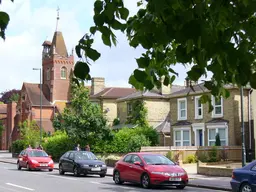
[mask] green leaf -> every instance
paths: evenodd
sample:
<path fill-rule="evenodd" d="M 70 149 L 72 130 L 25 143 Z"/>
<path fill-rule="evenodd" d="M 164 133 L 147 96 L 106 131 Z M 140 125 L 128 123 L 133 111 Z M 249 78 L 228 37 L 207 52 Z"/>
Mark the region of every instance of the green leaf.
<path fill-rule="evenodd" d="M 122 19 L 125 20 L 126 20 L 129 15 L 129 10 L 127 8 L 123 7 L 124 8 L 120 8 L 119 11 L 120 14 Z"/>
<path fill-rule="evenodd" d="M 135 70 L 134 71 L 134 76 L 137 81 L 143 83 L 146 79 L 148 75 L 147 75 L 145 71 L 142 71 L 137 69 Z"/>
<path fill-rule="evenodd" d="M 172 68 L 169 68 L 168 71 L 176 75 L 177 77 L 178 75 L 177 71 L 176 73 Z"/>
<path fill-rule="evenodd" d="M 82 57 L 81 52 L 81 46 L 79 45 L 78 44 L 75 48 L 77 56 L 80 58 Z"/>
<path fill-rule="evenodd" d="M 137 63 L 140 68 L 144 68 L 148 67 L 150 63 L 150 59 L 147 57 L 141 57 L 137 59 L 136 58 Z"/>
<path fill-rule="evenodd" d="M 159 65 L 160 64 L 164 61 L 166 57 L 165 53 L 158 51 L 156 53 L 156 61 Z"/>
<path fill-rule="evenodd" d="M 105 18 L 104 14 L 100 13 L 102 14 L 95 14 L 93 18 L 94 20 L 95 25 L 98 26 L 103 26 L 104 22 L 105 22 Z"/>
<path fill-rule="evenodd" d="M 99 0 L 96 0 L 94 4 L 94 11 L 96 14 L 100 13 L 103 9 L 103 1 Z"/>
<path fill-rule="evenodd" d="M 170 80 L 168 76 L 165 76 L 163 83 L 166 87 L 167 86 L 170 84 Z"/>
<path fill-rule="evenodd" d="M 190 71 L 187 72 L 189 79 L 193 80 L 194 81 L 198 81 L 199 78 L 203 75 L 205 71 L 204 72 L 204 68 L 203 68 L 198 65 L 196 65 L 192 67 Z"/>
<path fill-rule="evenodd" d="M 94 61 L 98 60 L 101 55 L 99 52 L 94 49 L 88 47 L 86 48 L 85 49 L 85 53 L 87 57 L 88 57 Z"/>
<path fill-rule="evenodd" d="M 184 63 L 186 63 L 191 62 L 192 58 L 191 55 L 186 53 L 186 49 L 181 45 L 180 44 L 176 50 L 176 56 L 177 62 Z"/>
<path fill-rule="evenodd" d="M 151 80 L 146 80 L 144 83 L 145 87 L 149 90 L 152 90 L 154 87 L 154 85 Z"/>
<path fill-rule="evenodd" d="M 95 26 L 91 27 L 90 28 L 90 32 L 93 34 L 95 34 L 97 30 L 97 27 Z"/>
<path fill-rule="evenodd" d="M 186 54 L 189 54 L 193 49 L 194 42 L 193 39 L 189 39 L 187 42 L 187 45 Z"/>
<path fill-rule="evenodd" d="M 90 69 L 87 63 L 83 62 L 79 62 L 81 61 L 77 62 L 74 68 L 74 73 L 75 77 L 79 78 L 83 80 L 85 80 L 90 71 Z"/>
<path fill-rule="evenodd" d="M 205 94 L 201 96 L 200 99 L 201 103 L 205 104 L 206 103 L 210 101 L 211 99 L 209 95 L 205 95 Z"/>
<path fill-rule="evenodd" d="M 129 79 L 129 84 L 133 85 L 136 89 L 137 90 L 143 90 L 144 88 L 142 84 L 138 82 L 134 76 L 135 75 L 131 75 Z"/>
<path fill-rule="evenodd" d="M 175 75 L 172 75 L 170 82 L 171 85 L 174 81 L 175 81 L 176 77 Z"/>
<path fill-rule="evenodd" d="M 250 80 L 250 84 L 253 89 L 256 89 L 256 73 L 253 73 L 251 76 Z"/>
<path fill-rule="evenodd" d="M 111 47 L 111 43 L 110 36 L 105 36 L 107 35 L 102 34 L 102 40 L 104 44 L 110 47 Z"/>

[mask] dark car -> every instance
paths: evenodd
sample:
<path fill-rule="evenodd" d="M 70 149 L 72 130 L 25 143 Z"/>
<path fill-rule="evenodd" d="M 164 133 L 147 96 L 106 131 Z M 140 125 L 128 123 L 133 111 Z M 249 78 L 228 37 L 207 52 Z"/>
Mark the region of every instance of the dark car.
<path fill-rule="evenodd" d="M 104 177 L 106 176 L 107 168 L 106 164 L 102 161 L 98 160 L 98 159 L 92 152 L 86 151 L 69 151 L 62 155 L 62 156 L 59 161 L 59 174 L 62 175 L 66 173 L 64 172 L 70 172 L 74 173 L 75 176 L 79 176 L 81 174 L 88 175 L 86 174 L 100 175 L 100 177 Z"/>
<path fill-rule="evenodd" d="M 164 185 L 175 186 L 179 189 L 184 189 L 188 183 L 188 176 L 185 170 L 164 156 L 160 154 L 156 154 L 141 152 L 136 153 L 130 153 L 126 155 L 117 162 L 113 171 L 113 179 L 116 184 L 121 184 L 124 182 L 140 183 L 143 188 L 149 188 L 153 185 Z"/>
<path fill-rule="evenodd" d="M 231 187 L 233 192 L 251 192 L 256 191 L 256 161 L 254 161 L 241 168 L 235 169 L 233 170 L 231 183 Z"/>

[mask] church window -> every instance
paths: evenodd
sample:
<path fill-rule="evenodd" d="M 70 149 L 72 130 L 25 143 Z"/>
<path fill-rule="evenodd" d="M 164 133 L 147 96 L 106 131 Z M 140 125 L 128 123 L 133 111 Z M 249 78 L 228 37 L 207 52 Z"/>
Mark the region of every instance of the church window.
<path fill-rule="evenodd" d="M 66 67 L 62 67 L 61 70 L 61 79 L 67 79 L 67 71 Z"/>

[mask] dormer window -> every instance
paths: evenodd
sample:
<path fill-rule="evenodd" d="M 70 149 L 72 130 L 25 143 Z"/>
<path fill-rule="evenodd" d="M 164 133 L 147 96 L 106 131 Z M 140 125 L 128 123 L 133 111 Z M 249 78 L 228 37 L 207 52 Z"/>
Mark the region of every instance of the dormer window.
<path fill-rule="evenodd" d="M 51 77 L 50 73 L 50 69 L 48 68 L 46 71 L 46 79 L 47 81 L 50 80 L 50 75 Z"/>
<path fill-rule="evenodd" d="M 61 79 L 67 79 L 67 71 L 66 67 L 62 67 L 61 70 Z"/>

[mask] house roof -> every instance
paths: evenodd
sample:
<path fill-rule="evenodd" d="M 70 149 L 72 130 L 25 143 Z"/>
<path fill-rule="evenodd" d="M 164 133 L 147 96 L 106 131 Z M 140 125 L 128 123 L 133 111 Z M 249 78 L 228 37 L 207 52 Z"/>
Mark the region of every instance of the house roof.
<path fill-rule="evenodd" d="M 169 96 L 173 97 L 186 95 L 190 93 L 194 94 L 206 92 L 210 92 L 209 91 L 204 85 L 204 82 L 193 86 L 192 85 L 193 89 L 191 87 L 187 87 L 179 90 L 175 92 L 171 92 L 173 93 Z M 225 85 L 224 87 L 227 89 L 238 88 L 237 86 L 229 84 Z M 248 89 L 250 88 L 247 86 L 243 88 Z"/>
<path fill-rule="evenodd" d="M 7 112 L 7 104 L 0 104 L 0 114 L 6 114 Z"/>
<path fill-rule="evenodd" d="M 50 130 L 51 133 L 54 132 L 54 128 L 51 120 L 49 119 L 42 119 L 42 127 L 43 129 L 47 134 Z M 37 119 L 35 120 L 37 125 L 38 125 L 39 128 L 40 126 L 40 119 Z"/>
<path fill-rule="evenodd" d="M 215 118 L 213 119 L 212 119 L 209 121 L 205 123 L 229 123 L 229 121 L 225 119 L 221 118 Z"/>
<path fill-rule="evenodd" d="M 27 83 L 23 83 L 32 106 L 39 106 L 40 104 L 40 84 Z M 50 92 L 48 86 L 44 84 L 42 86 L 43 91 L 44 89 L 42 96 L 42 106 L 52 106 L 50 102 L 49 101 L 49 95 L 45 95 L 44 93 L 48 93 Z"/>
<path fill-rule="evenodd" d="M 159 132 L 166 133 L 170 133 L 171 125 L 170 121 L 168 120 L 164 120 L 164 121 L 160 123 L 160 124 L 155 127 L 156 131 Z"/>
<path fill-rule="evenodd" d="M 54 34 L 51 44 L 50 51 L 51 54 L 55 54 L 55 53 L 61 56 L 66 57 L 68 56 L 68 54 L 64 39 L 62 33 L 63 32 L 58 31 L 57 30 Z"/>
<path fill-rule="evenodd" d="M 161 95 L 161 94 L 157 92 L 152 90 L 153 91 L 138 91 L 128 95 L 124 97 L 118 99 L 118 101 L 128 100 L 130 99 L 145 98 L 166 98 L 165 95 Z"/>
<path fill-rule="evenodd" d="M 136 92 L 136 89 L 132 88 L 128 88 L 114 87 L 107 87 L 109 88 L 104 88 L 103 90 L 98 93 L 94 95 L 89 96 L 92 98 L 112 98 L 116 99 L 119 98 L 124 97 L 131 94 L 132 93 Z"/>
<path fill-rule="evenodd" d="M 181 121 L 179 121 L 173 124 L 172 126 L 185 126 L 193 124 L 192 123 L 185 120 Z"/>

